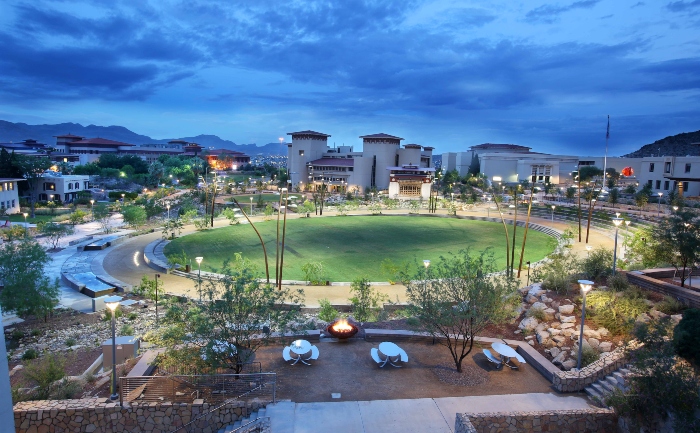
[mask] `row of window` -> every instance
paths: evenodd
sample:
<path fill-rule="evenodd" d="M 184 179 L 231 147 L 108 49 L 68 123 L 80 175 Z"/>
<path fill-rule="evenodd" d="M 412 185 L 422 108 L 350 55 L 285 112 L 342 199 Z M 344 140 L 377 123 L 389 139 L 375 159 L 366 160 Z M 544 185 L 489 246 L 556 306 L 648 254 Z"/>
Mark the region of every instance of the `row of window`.
<path fill-rule="evenodd" d="M 55 191 L 56 189 L 56 184 L 54 183 L 48 182 L 44 182 L 43 185 L 43 190 L 46 191 Z M 80 182 L 69 182 L 65 185 L 67 185 L 67 190 L 74 190 L 72 189 L 79 190 L 80 188 Z M 85 185 L 84 189 L 88 188 L 87 182 L 85 182 Z"/>
<path fill-rule="evenodd" d="M 647 183 L 649 187 L 657 190 L 661 190 L 661 181 L 656 179 L 655 183 L 655 189 L 654 187 L 654 181 L 652 180 L 648 180 Z M 668 181 L 664 181 L 663 186 L 663 190 L 669 191 L 670 187 L 670 181 L 666 180 Z M 683 185 L 683 189 L 684 191 L 688 191 L 689 183 L 688 181 L 682 183 Z M 675 190 L 677 187 L 677 181 L 673 181 L 673 189 Z"/>
<path fill-rule="evenodd" d="M 4 201 L 0 201 L 0 209 L 5 209 L 5 208 L 9 209 L 14 208 L 16 204 L 16 200 L 14 199 L 12 200 Z"/>
<path fill-rule="evenodd" d="M 665 162 L 664 167 L 664 173 L 671 173 L 671 162 Z M 684 172 L 686 173 L 690 173 L 691 171 L 691 164 L 686 162 Z M 649 163 L 649 172 L 654 172 L 655 170 L 655 163 Z"/>
<path fill-rule="evenodd" d="M 10 191 L 15 189 L 15 187 L 14 182 L 2 182 L 4 183 L 0 183 L 0 191 Z"/>

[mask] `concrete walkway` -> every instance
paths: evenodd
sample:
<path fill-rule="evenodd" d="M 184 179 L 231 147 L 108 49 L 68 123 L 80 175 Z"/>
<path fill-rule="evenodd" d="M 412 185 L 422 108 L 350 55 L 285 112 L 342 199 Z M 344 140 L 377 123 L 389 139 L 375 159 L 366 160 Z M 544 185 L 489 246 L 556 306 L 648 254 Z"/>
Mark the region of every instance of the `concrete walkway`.
<path fill-rule="evenodd" d="M 545 394 L 519 394 L 484 396 L 391 400 L 353 401 L 325 403 L 304 403 L 282 402 L 267 407 L 265 416 L 270 416 L 272 428 L 275 433 L 324 433 L 329 432 L 358 433 L 449 433 L 453 432 L 457 413 L 471 413 L 586 409 L 593 408 L 584 397 L 572 396 L 562 396 L 551 393 Z"/>

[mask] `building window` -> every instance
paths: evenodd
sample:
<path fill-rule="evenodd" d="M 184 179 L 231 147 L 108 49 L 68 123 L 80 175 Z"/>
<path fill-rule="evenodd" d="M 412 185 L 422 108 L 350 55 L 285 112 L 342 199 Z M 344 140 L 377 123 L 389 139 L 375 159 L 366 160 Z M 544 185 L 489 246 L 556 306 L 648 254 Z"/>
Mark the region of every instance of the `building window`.
<path fill-rule="evenodd" d="M 72 183 L 69 182 L 68 185 L 68 190 L 72 190 L 72 185 L 73 187 Z"/>
<path fill-rule="evenodd" d="M 662 181 L 658 180 L 656 182 L 656 188 L 657 190 L 661 189 L 661 182 Z"/>
<path fill-rule="evenodd" d="M 655 164 L 656 163 L 650 163 L 649 166 L 649 172 L 654 172 Z"/>
<path fill-rule="evenodd" d="M 671 171 L 671 162 L 665 162 L 665 173 L 670 173 Z"/>
<path fill-rule="evenodd" d="M 665 181 L 664 184 L 664 190 L 668 190 L 669 188 L 669 181 Z"/>
<path fill-rule="evenodd" d="M 3 190 L 7 189 L 7 183 L 0 183 L 0 191 L 5 191 Z"/>
<path fill-rule="evenodd" d="M 652 189 L 652 180 L 648 180 L 647 183 L 650 189 L 651 187 Z"/>
<path fill-rule="evenodd" d="M 690 173 L 691 169 L 691 165 L 690 163 L 686 163 L 685 166 L 685 173 Z"/>
<path fill-rule="evenodd" d="M 685 191 L 683 192 L 688 191 L 689 186 L 689 182 L 683 182 L 683 189 Z"/>
<path fill-rule="evenodd" d="M 304 156 L 304 150 L 299 150 L 299 156 Z"/>
<path fill-rule="evenodd" d="M 12 201 L 12 207 L 14 208 L 16 204 L 16 200 L 14 198 Z"/>
<path fill-rule="evenodd" d="M 420 196 L 421 189 L 422 183 L 420 182 L 399 182 L 399 194 L 403 196 Z"/>

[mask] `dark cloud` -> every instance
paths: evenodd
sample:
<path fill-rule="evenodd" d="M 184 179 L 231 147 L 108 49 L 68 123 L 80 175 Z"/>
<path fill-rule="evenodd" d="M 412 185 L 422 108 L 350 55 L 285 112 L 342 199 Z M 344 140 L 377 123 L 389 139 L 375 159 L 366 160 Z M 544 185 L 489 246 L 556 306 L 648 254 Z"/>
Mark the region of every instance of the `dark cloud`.
<path fill-rule="evenodd" d="M 667 7 L 670 11 L 677 12 L 695 11 L 700 9 L 700 0 L 693 0 L 691 1 L 678 1 L 667 3 Z"/>
<path fill-rule="evenodd" d="M 590 9 L 602 0 L 580 0 L 565 6 L 561 6 L 552 4 L 546 4 L 529 11 L 526 15 L 526 19 L 531 22 L 554 23 L 561 14 L 577 9 Z"/>
<path fill-rule="evenodd" d="M 640 1 L 635 4 L 631 6 L 631 8 L 635 8 L 643 6 L 647 3 Z"/>

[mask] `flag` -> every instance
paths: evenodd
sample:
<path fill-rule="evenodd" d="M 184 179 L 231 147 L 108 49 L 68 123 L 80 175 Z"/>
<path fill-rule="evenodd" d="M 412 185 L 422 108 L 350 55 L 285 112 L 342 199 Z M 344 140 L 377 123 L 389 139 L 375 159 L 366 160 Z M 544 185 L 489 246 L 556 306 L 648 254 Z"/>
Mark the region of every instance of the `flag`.
<path fill-rule="evenodd" d="M 610 133 L 610 123 L 609 114 L 608 116 L 608 121 L 607 126 L 606 139 L 609 139 Z"/>

